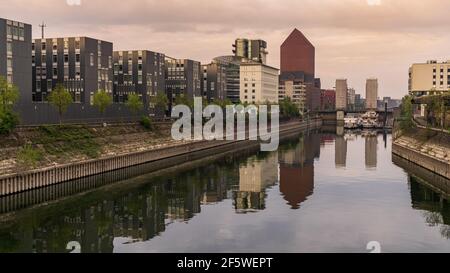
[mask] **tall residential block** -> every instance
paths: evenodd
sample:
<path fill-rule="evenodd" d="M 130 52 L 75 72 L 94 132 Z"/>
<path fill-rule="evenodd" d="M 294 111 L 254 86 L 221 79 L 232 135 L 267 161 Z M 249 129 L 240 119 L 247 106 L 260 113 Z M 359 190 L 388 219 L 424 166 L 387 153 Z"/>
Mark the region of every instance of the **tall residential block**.
<path fill-rule="evenodd" d="M 91 104 L 93 101 L 93 95 L 98 90 L 103 90 L 112 95 L 113 89 L 113 44 L 109 42 L 99 40 L 87 37 L 70 37 L 68 38 L 61 38 L 35 39 L 32 47 L 33 83 L 33 92 L 32 97 L 34 102 L 40 102 L 47 101 L 47 97 L 57 84 L 63 84 L 72 95 L 75 103 L 82 103 Z"/>
<path fill-rule="evenodd" d="M 145 108 L 149 110 L 153 108 L 151 104 L 151 98 L 155 96 L 159 93 L 165 93 L 165 54 L 144 50 L 140 50 L 138 51 L 115 51 L 113 55 L 114 69 L 114 102 L 121 103 L 126 102 L 130 93 L 137 93 L 141 98 L 144 104 Z"/>
<path fill-rule="evenodd" d="M 302 77 L 307 82 L 314 83 L 315 79 L 315 48 L 309 40 L 304 36 L 302 32 L 295 28 L 292 33 L 288 37 L 281 46 L 281 75 L 290 74 L 296 75 L 296 78 Z"/>
<path fill-rule="evenodd" d="M 263 103 L 267 101 L 271 103 L 278 103 L 279 97 L 278 93 L 279 83 L 279 69 L 255 62 L 245 62 L 241 64 L 240 75 L 240 98 L 242 103 L 256 104 L 257 103 Z"/>
<path fill-rule="evenodd" d="M 366 83 L 366 106 L 367 110 L 377 110 L 378 106 L 378 80 L 376 79 L 368 79 Z"/>
<path fill-rule="evenodd" d="M 235 44 L 233 46 L 233 52 L 236 57 L 240 57 L 252 61 L 261 63 L 266 64 L 268 52 L 267 49 L 267 42 L 262 40 L 252 40 L 250 39 L 240 38 L 235 40 Z"/>
<path fill-rule="evenodd" d="M 348 88 L 347 79 L 339 79 L 337 80 L 336 81 L 336 110 L 347 110 L 348 96 Z"/>
<path fill-rule="evenodd" d="M 213 61 L 212 63 L 206 65 L 202 65 L 202 73 L 203 77 L 202 86 L 202 90 L 203 98 L 209 102 L 226 99 L 226 90 L 227 86 L 226 77 L 226 66 L 222 64 Z"/>
<path fill-rule="evenodd" d="M 409 72 L 409 93 L 415 96 L 419 96 L 442 93 L 446 91 L 450 91 L 450 60 L 445 62 L 439 63 L 434 60 L 424 63 L 420 63 L 414 64 L 410 67 Z"/>
<path fill-rule="evenodd" d="M 195 97 L 200 97 L 202 94 L 201 90 L 202 72 L 202 68 L 200 62 L 187 59 L 177 59 L 166 56 L 165 60 L 166 64 L 166 93 L 168 97 L 170 102 L 174 102 L 177 96 L 184 96 L 191 99 Z"/>
<path fill-rule="evenodd" d="M 222 56 L 216 57 L 213 61 L 218 64 L 222 65 L 225 69 L 225 75 L 226 79 L 225 80 L 226 84 L 225 93 L 226 98 L 230 100 L 233 103 L 239 103 L 240 99 L 240 65 L 242 61 L 242 58 L 234 56 Z"/>
<path fill-rule="evenodd" d="M 31 25 L 23 23 L 0 18 L 0 75 L 7 79 L 8 82 L 17 86 L 20 93 L 20 102 L 31 102 L 32 80 L 32 61 L 31 57 L 32 37 L 32 29 Z"/>

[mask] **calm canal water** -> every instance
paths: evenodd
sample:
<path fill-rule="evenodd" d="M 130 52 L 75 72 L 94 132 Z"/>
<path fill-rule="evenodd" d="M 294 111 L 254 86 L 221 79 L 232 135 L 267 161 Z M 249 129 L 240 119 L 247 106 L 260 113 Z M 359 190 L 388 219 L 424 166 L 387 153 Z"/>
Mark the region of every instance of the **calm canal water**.
<path fill-rule="evenodd" d="M 162 175 L 142 176 L 94 190 L 88 193 L 38 207 L 24 209 L 6 217 L 0 223 L 0 252 L 65 252 L 69 243 L 84 252 L 347 252 L 370 252 L 365 248 L 370 241 L 379 241 L 383 252 L 450 252 L 450 208 L 448 182 L 401 160 L 391 157 L 391 135 L 371 133 L 343 134 L 309 132 L 283 144 L 277 153 L 245 153 L 238 156 L 228 156 L 215 162 L 205 162 L 191 169 L 170 171 Z"/>

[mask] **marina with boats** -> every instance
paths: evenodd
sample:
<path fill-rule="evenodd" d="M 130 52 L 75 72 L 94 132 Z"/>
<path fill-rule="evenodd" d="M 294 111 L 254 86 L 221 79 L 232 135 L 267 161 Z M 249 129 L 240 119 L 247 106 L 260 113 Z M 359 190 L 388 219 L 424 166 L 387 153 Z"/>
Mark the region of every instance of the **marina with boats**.
<path fill-rule="evenodd" d="M 367 112 L 363 114 L 349 114 L 345 117 L 344 122 L 344 128 L 347 129 L 386 129 L 385 122 L 376 111 L 369 111 Z"/>

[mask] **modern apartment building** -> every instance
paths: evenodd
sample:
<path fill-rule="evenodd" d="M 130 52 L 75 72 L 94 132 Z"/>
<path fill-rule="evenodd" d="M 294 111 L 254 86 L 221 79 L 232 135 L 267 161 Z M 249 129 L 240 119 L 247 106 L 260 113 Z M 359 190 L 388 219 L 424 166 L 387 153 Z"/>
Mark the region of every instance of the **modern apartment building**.
<path fill-rule="evenodd" d="M 130 93 L 137 93 L 142 99 L 146 109 L 151 109 L 155 108 L 151 104 L 151 98 L 155 96 L 159 93 L 165 93 L 165 54 L 144 50 L 140 50 L 138 51 L 115 51 L 113 55 L 114 69 L 114 85 L 113 92 L 114 102 L 121 103 L 126 102 Z"/>
<path fill-rule="evenodd" d="M 256 62 L 245 62 L 241 64 L 240 73 L 240 99 L 242 103 L 256 104 L 263 103 L 267 101 L 271 103 L 278 103 L 279 97 L 278 93 L 279 83 L 279 70 L 275 68 Z"/>
<path fill-rule="evenodd" d="M 113 44 L 108 42 L 86 37 L 70 37 L 68 38 L 61 38 L 35 39 L 33 43 L 31 52 L 32 58 L 33 75 L 32 86 L 32 98 L 34 102 L 42 102 L 47 101 L 48 94 L 54 89 L 57 84 L 63 84 L 72 95 L 75 103 L 80 103 L 91 104 L 92 102 L 94 93 L 98 90 L 104 90 L 112 95 L 113 89 Z"/>
<path fill-rule="evenodd" d="M 20 93 L 20 102 L 31 102 L 32 76 L 31 56 L 32 36 L 32 29 L 31 25 L 23 23 L 0 18 L 0 75 L 6 78 L 8 82 L 17 86 Z"/>
<path fill-rule="evenodd" d="M 195 61 L 187 59 L 177 59 L 166 56 L 165 60 L 166 66 L 166 93 L 169 99 L 173 103 L 177 95 L 182 95 L 192 99 L 193 98 L 202 96 L 201 84 L 202 80 L 202 67 L 200 62 Z"/>
<path fill-rule="evenodd" d="M 337 80 L 336 81 L 336 110 L 342 110 L 346 111 L 347 110 L 348 96 L 348 88 L 347 79 L 339 79 Z"/>
<path fill-rule="evenodd" d="M 230 100 L 231 102 L 236 104 L 240 102 L 240 65 L 242 62 L 242 58 L 234 56 L 222 56 L 216 57 L 213 61 L 225 67 L 226 81 L 226 98 Z"/>
<path fill-rule="evenodd" d="M 223 100 L 227 98 L 226 90 L 227 86 L 226 75 L 226 66 L 219 63 L 213 61 L 212 63 L 206 65 L 202 65 L 202 72 L 203 77 L 202 84 L 202 94 L 204 99 L 210 102 L 217 100 Z"/>
<path fill-rule="evenodd" d="M 242 38 L 238 38 L 240 39 L 236 39 L 235 43 L 233 46 L 234 50 L 233 51 L 236 57 L 244 58 L 250 61 L 258 62 L 264 64 L 266 64 L 268 52 L 267 49 L 267 42 L 262 40 L 254 40 Z"/>
<path fill-rule="evenodd" d="M 439 63 L 434 60 L 424 63 L 420 63 L 414 64 L 410 67 L 409 72 L 409 93 L 414 96 L 419 96 L 442 93 L 450 90 L 450 60 L 445 62 Z"/>
<path fill-rule="evenodd" d="M 307 95 L 306 97 L 307 90 L 307 86 L 302 82 L 304 81 L 297 81 L 289 80 L 287 81 L 280 81 L 279 88 L 279 101 L 281 101 L 285 98 L 290 98 L 292 102 L 298 106 L 301 112 L 305 110 L 307 102 Z"/>
<path fill-rule="evenodd" d="M 368 79 L 366 83 L 366 109 L 369 110 L 377 110 L 378 108 L 378 80 L 376 79 Z"/>

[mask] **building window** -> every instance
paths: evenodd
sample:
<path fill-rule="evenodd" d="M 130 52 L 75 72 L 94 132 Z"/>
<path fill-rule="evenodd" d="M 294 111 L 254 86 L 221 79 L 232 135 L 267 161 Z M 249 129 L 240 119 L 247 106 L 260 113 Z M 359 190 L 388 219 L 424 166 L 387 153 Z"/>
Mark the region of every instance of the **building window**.
<path fill-rule="evenodd" d="M 47 92 L 51 92 L 52 90 L 52 80 L 48 80 L 47 83 Z"/>
<path fill-rule="evenodd" d="M 12 43 L 11 42 L 7 42 L 7 52 L 8 54 L 12 54 Z"/>
<path fill-rule="evenodd" d="M 90 55 L 90 66 L 94 66 L 95 64 L 95 60 L 94 55 L 92 52 Z"/>
<path fill-rule="evenodd" d="M 7 69 L 8 71 L 12 71 L 12 60 L 13 59 L 9 58 L 7 60 Z"/>

